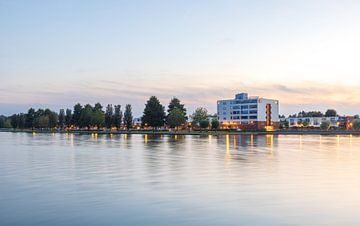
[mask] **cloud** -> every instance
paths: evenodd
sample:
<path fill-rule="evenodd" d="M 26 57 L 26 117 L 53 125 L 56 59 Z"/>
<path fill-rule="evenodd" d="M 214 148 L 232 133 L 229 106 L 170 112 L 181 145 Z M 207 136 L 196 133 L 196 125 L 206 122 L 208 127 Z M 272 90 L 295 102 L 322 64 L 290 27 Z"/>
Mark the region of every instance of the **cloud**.
<path fill-rule="evenodd" d="M 135 78 L 130 78 L 125 81 L 98 79 L 100 80 L 78 81 L 66 84 L 60 82 L 46 83 L 29 86 L 16 86 L 0 88 L 0 104 L 10 104 L 15 103 L 24 105 L 39 104 L 55 106 L 72 106 L 75 102 L 88 103 L 101 102 L 102 104 L 113 103 L 119 103 L 121 104 L 132 103 L 137 114 L 141 114 L 143 106 L 150 95 L 157 95 L 165 106 L 173 96 L 180 98 L 187 106 L 190 112 L 195 108 L 201 106 L 208 108 L 212 112 L 216 112 L 216 101 L 220 99 L 232 99 L 237 92 L 247 92 L 251 95 L 261 96 L 267 98 L 272 98 L 280 100 L 282 113 L 286 114 L 308 109 L 336 108 L 345 113 L 353 113 L 360 112 L 360 99 L 356 98 L 360 95 L 360 87 L 342 84 L 328 84 L 324 83 L 307 81 L 293 84 L 277 84 L 254 82 L 229 82 L 215 83 L 211 80 L 205 81 L 184 82 L 183 77 L 168 77 L 158 81 L 153 81 L 144 77 L 140 81 Z M 187 76 L 183 76 L 189 81 Z"/>

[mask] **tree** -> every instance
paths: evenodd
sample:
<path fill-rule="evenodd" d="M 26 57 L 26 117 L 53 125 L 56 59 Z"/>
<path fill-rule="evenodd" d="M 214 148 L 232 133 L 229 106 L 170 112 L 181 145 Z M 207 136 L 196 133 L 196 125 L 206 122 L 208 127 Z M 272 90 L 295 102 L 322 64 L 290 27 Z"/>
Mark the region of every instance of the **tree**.
<path fill-rule="evenodd" d="M 209 127 L 209 121 L 207 118 L 206 120 L 202 120 L 199 122 L 200 128 L 205 129 Z"/>
<path fill-rule="evenodd" d="M 289 128 L 289 122 L 287 121 L 280 121 L 280 127 L 281 129 L 285 129 Z"/>
<path fill-rule="evenodd" d="M 37 124 L 37 128 L 49 128 L 49 116 L 47 115 L 43 115 L 41 116 L 36 120 L 38 120 Z"/>
<path fill-rule="evenodd" d="M 201 107 L 199 108 L 197 108 L 193 114 L 191 116 L 193 126 L 198 126 L 200 125 L 200 121 L 203 121 L 208 119 L 207 114 L 208 116 L 208 113 L 206 109 Z"/>
<path fill-rule="evenodd" d="M 58 122 L 58 117 L 57 113 L 52 111 L 48 109 L 47 110 L 46 108 L 45 113 L 44 115 L 48 117 L 48 126 L 49 128 L 53 128 L 57 126 Z"/>
<path fill-rule="evenodd" d="M 60 109 L 59 114 L 59 118 L 58 116 L 59 120 L 59 125 L 62 129 L 64 127 L 65 123 L 65 113 L 64 109 Z"/>
<path fill-rule="evenodd" d="M 5 120 L 4 127 L 5 128 L 11 128 L 12 127 L 11 124 L 11 120 L 12 119 L 8 118 Z"/>
<path fill-rule="evenodd" d="M 181 104 L 180 100 L 178 98 L 174 97 L 173 97 L 170 102 L 168 106 L 168 110 L 167 111 L 169 115 L 170 113 L 170 112 L 176 108 L 180 109 L 186 117 L 186 107 L 185 109 L 184 104 Z"/>
<path fill-rule="evenodd" d="M 121 109 L 121 105 L 115 105 L 115 109 L 112 121 L 113 121 L 113 125 L 118 129 L 121 127 L 123 114 L 122 113 Z"/>
<path fill-rule="evenodd" d="M 95 126 L 99 128 L 104 126 L 105 124 L 105 114 L 102 110 L 102 106 L 101 108 L 97 107 L 94 107 L 94 108 L 91 115 L 91 125 Z"/>
<path fill-rule="evenodd" d="M 325 117 L 336 117 L 337 115 L 337 114 L 336 110 L 332 109 L 328 109 L 325 114 Z"/>
<path fill-rule="evenodd" d="M 82 105 L 79 103 L 74 106 L 74 108 L 72 118 L 72 123 L 77 126 L 81 127 L 81 117 L 83 109 Z"/>
<path fill-rule="evenodd" d="M 25 124 L 26 122 L 26 118 L 25 114 L 21 113 L 18 115 L 19 123 L 18 127 L 21 129 L 23 129 L 27 126 Z"/>
<path fill-rule="evenodd" d="M 168 114 L 167 119 L 167 124 L 172 128 L 176 128 L 186 123 L 186 118 L 184 113 L 183 110 L 180 109 L 176 107 Z"/>
<path fill-rule="evenodd" d="M 328 130 L 330 127 L 330 121 L 323 121 L 322 123 L 321 121 L 320 128 L 323 130 Z"/>
<path fill-rule="evenodd" d="M 6 117 L 5 119 L 5 117 L 1 115 L 0 118 L 0 128 L 4 128 L 5 124 Z"/>
<path fill-rule="evenodd" d="M 107 128 L 111 128 L 113 124 L 113 117 L 114 113 L 113 106 L 110 104 L 108 104 L 106 108 L 105 115 L 105 125 Z"/>
<path fill-rule="evenodd" d="M 35 109 L 31 108 L 27 111 L 29 112 L 26 114 L 25 124 L 27 128 L 32 128 L 34 127 L 35 113 Z"/>
<path fill-rule="evenodd" d="M 145 106 L 144 112 L 142 118 L 142 124 L 144 125 L 148 125 L 154 128 L 163 126 L 165 121 L 165 114 L 164 107 L 160 102 L 155 96 L 151 96 L 149 100 L 147 102 Z"/>
<path fill-rule="evenodd" d="M 217 130 L 219 128 L 220 124 L 218 120 L 219 119 L 213 119 L 211 122 L 211 127 L 213 130 Z"/>
<path fill-rule="evenodd" d="M 86 128 L 90 129 L 92 122 L 92 117 L 93 109 L 91 105 L 90 104 L 86 104 L 81 110 L 80 118 L 78 124 L 81 128 L 88 127 Z M 75 108 L 74 110 L 74 117 L 75 115 Z"/>
<path fill-rule="evenodd" d="M 302 111 L 298 113 L 297 117 L 322 117 L 325 115 L 322 112 L 318 111 L 310 111 L 308 112 Z M 296 117 L 296 115 L 291 116 L 294 117 Z"/>
<path fill-rule="evenodd" d="M 124 125 L 126 126 L 127 130 L 131 129 L 132 128 L 133 120 L 132 112 L 132 108 L 130 104 L 127 104 L 125 108 L 124 117 Z"/>
<path fill-rule="evenodd" d="M 65 123 L 68 128 L 71 124 L 72 122 L 72 113 L 71 109 L 66 109 Z"/>
<path fill-rule="evenodd" d="M 360 118 L 359 120 L 358 118 L 354 120 L 353 123 L 353 129 L 356 130 L 360 130 Z"/>
<path fill-rule="evenodd" d="M 15 129 L 18 128 L 19 122 L 19 118 L 17 114 L 13 114 L 10 118 L 11 122 L 11 127 Z"/>
<path fill-rule="evenodd" d="M 94 110 L 96 111 L 103 111 L 102 108 L 103 110 L 103 106 L 99 103 L 96 103 L 94 106 Z"/>

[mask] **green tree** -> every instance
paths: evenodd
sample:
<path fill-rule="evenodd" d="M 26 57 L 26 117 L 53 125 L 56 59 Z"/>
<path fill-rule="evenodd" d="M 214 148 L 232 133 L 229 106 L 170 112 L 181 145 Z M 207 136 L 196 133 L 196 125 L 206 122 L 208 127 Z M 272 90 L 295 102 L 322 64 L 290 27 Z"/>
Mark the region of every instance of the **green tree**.
<path fill-rule="evenodd" d="M 71 126 L 72 120 L 72 113 L 71 109 L 66 109 L 65 123 L 67 127 L 68 125 L 68 127 Z"/>
<path fill-rule="evenodd" d="M 26 125 L 25 126 L 26 122 L 26 115 L 22 113 L 21 113 L 18 115 L 19 119 L 19 123 L 18 127 L 21 129 L 24 129 Z"/>
<path fill-rule="evenodd" d="M 81 127 L 82 125 L 81 119 L 82 115 L 83 109 L 82 105 L 79 103 L 77 103 L 74 107 L 72 118 L 72 123 L 77 126 Z"/>
<path fill-rule="evenodd" d="M 303 111 L 299 112 L 297 116 L 300 117 L 322 117 L 325 115 L 322 112 L 318 111 L 310 111 L 308 112 Z M 293 117 L 296 117 L 296 115 L 293 115 Z"/>
<path fill-rule="evenodd" d="M 133 120 L 132 112 L 132 108 L 130 104 L 127 104 L 125 108 L 124 117 L 124 125 L 126 126 L 127 130 L 131 129 L 132 128 Z"/>
<path fill-rule="evenodd" d="M 200 125 L 200 121 L 208 120 L 208 114 L 207 109 L 200 107 L 201 108 L 197 108 L 193 114 L 191 116 L 193 126 L 198 126 Z"/>
<path fill-rule="evenodd" d="M 207 118 L 206 120 L 202 120 L 199 122 L 200 128 L 205 129 L 209 127 L 209 121 Z"/>
<path fill-rule="evenodd" d="M 184 113 L 183 110 L 180 109 L 176 107 L 171 111 L 170 112 L 167 117 L 167 124 L 172 128 L 176 128 L 186 123 L 186 118 Z"/>
<path fill-rule="evenodd" d="M 323 130 L 328 130 L 330 127 L 330 121 L 323 121 L 322 123 L 321 121 L 320 128 Z"/>
<path fill-rule="evenodd" d="M 186 107 L 185 109 L 184 104 L 181 104 L 180 100 L 178 98 L 174 97 L 173 97 L 170 102 L 168 106 L 168 110 L 167 111 L 169 115 L 170 113 L 170 112 L 176 108 L 180 109 L 186 117 Z"/>
<path fill-rule="evenodd" d="M 103 111 L 102 108 L 103 110 L 103 106 L 99 103 L 96 103 L 94 106 L 94 110 L 96 111 Z"/>
<path fill-rule="evenodd" d="M 38 118 L 36 119 L 38 120 L 37 124 L 37 128 L 49 128 L 49 116 L 47 115 L 43 115 Z"/>
<path fill-rule="evenodd" d="M 27 113 L 26 115 L 25 124 L 26 128 L 32 128 L 34 127 L 35 113 L 35 109 L 31 108 L 30 108 Z"/>
<path fill-rule="evenodd" d="M 359 120 L 358 118 L 354 120 L 353 123 L 353 129 L 356 130 L 360 130 L 360 118 Z"/>
<path fill-rule="evenodd" d="M 13 114 L 10 118 L 11 122 L 11 127 L 15 129 L 18 128 L 19 124 L 19 118 L 17 114 Z"/>
<path fill-rule="evenodd" d="M 65 111 L 64 109 L 60 109 L 59 114 L 59 118 L 58 116 L 59 120 L 59 125 L 62 129 L 64 127 L 65 123 Z"/>
<path fill-rule="evenodd" d="M 4 128 L 12 128 L 11 121 L 10 117 L 9 119 L 8 117 L 5 121 L 4 126 Z"/>
<path fill-rule="evenodd" d="M 96 107 L 94 107 L 94 108 L 91 115 L 91 125 L 94 126 L 98 127 L 99 128 L 104 126 L 105 124 L 105 114 L 102 110 L 102 108 Z"/>
<path fill-rule="evenodd" d="M 211 127 L 214 131 L 215 130 L 219 129 L 220 124 L 218 120 L 219 119 L 213 119 L 211 122 Z"/>
<path fill-rule="evenodd" d="M 48 109 L 46 109 L 44 115 L 48 117 L 48 127 L 51 128 L 55 128 L 57 126 L 58 122 L 58 117 L 57 113 L 52 111 Z"/>
<path fill-rule="evenodd" d="M 148 125 L 154 128 L 160 127 L 164 125 L 165 119 L 165 114 L 164 107 L 160 102 L 155 96 L 151 96 L 149 100 L 147 101 L 142 118 L 142 124 L 144 125 Z"/>
<path fill-rule="evenodd" d="M 93 109 L 91 105 L 90 104 L 86 104 L 81 110 L 81 112 L 79 121 L 79 125 L 81 128 L 88 127 L 86 128 L 90 129 L 92 123 L 92 119 Z M 75 108 L 74 110 L 74 117 L 75 115 Z"/>
<path fill-rule="evenodd" d="M 105 115 L 105 125 L 107 128 L 111 128 L 113 125 L 113 117 L 114 113 L 113 106 L 110 104 L 108 104 L 106 108 Z"/>
<path fill-rule="evenodd" d="M 289 122 L 287 121 L 280 121 L 280 127 L 281 129 L 285 129 L 289 128 Z"/>
<path fill-rule="evenodd" d="M 114 126 L 118 129 L 120 129 L 121 128 L 122 120 L 123 115 L 121 109 L 121 105 L 115 105 L 114 109 L 115 109 L 112 121 L 113 121 Z"/>
<path fill-rule="evenodd" d="M 328 109 L 325 114 L 325 117 L 336 117 L 337 115 L 337 114 L 336 110 L 332 109 Z"/>
<path fill-rule="evenodd" d="M 5 124 L 6 117 L 5 119 L 5 117 L 1 115 L 0 118 L 0 128 L 4 128 Z"/>

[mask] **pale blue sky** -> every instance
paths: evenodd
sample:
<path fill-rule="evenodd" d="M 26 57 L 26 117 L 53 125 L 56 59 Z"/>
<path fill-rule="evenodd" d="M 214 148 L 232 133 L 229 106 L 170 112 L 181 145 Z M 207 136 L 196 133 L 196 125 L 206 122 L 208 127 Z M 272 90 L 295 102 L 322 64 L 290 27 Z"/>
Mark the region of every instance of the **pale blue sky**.
<path fill-rule="evenodd" d="M 342 114 L 360 113 L 360 69 L 358 60 L 360 55 L 360 1 L 167 1 L 30 1 L 0 0 L 0 114 L 8 114 L 23 111 L 31 106 L 42 107 L 49 106 L 55 109 L 70 107 L 76 102 L 95 102 L 121 104 L 132 103 L 136 117 L 141 114 L 146 99 L 151 95 L 157 95 L 165 106 L 172 96 L 178 96 L 188 107 L 190 112 L 197 106 L 207 107 L 211 112 L 215 112 L 217 99 L 231 98 L 237 90 L 256 95 L 279 99 L 281 104 L 281 113 L 287 114 L 303 110 L 324 110 L 328 108 L 336 108 Z"/>

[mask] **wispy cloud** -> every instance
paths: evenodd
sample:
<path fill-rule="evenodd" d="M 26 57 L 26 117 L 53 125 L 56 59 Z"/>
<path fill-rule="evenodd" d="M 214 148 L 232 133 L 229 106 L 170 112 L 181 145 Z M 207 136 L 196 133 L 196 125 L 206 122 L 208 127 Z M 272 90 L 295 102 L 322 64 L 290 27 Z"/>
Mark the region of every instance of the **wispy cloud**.
<path fill-rule="evenodd" d="M 34 103 L 38 104 L 61 105 L 71 106 L 74 102 L 91 103 L 99 101 L 104 104 L 111 103 L 122 103 L 120 104 L 132 103 L 138 114 L 141 113 L 143 105 L 149 96 L 154 95 L 159 97 L 166 106 L 172 96 L 178 96 L 188 107 L 190 111 L 199 106 L 207 107 L 210 111 L 215 112 L 216 108 L 216 100 L 233 98 L 234 94 L 238 92 L 247 92 L 251 95 L 255 95 L 280 100 L 282 112 L 287 114 L 298 110 L 313 108 L 315 109 L 320 108 L 332 107 L 337 108 L 345 113 L 349 113 L 360 112 L 360 99 L 356 98 L 360 95 L 360 86 L 355 86 L 340 84 L 330 84 L 315 82 L 305 82 L 288 85 L 284 84 L 252 83 L 239 82 L 216 84 L 206 81 L 199 81 L 195 83 L 186 84 L 180 81 L 176 82 L 178 78 L 169 78 L 158 82 L 140 81 L 136 82 L 132 78 L 127 81 L 103 80 L 81 81 L 67 85 L 61 83 L 53 84 L 40 84 L 30 87 L 21 86 L 2 88 L 0 90 L 0 103 L 5 104 L 15 103 L 27 105 Z"/>

